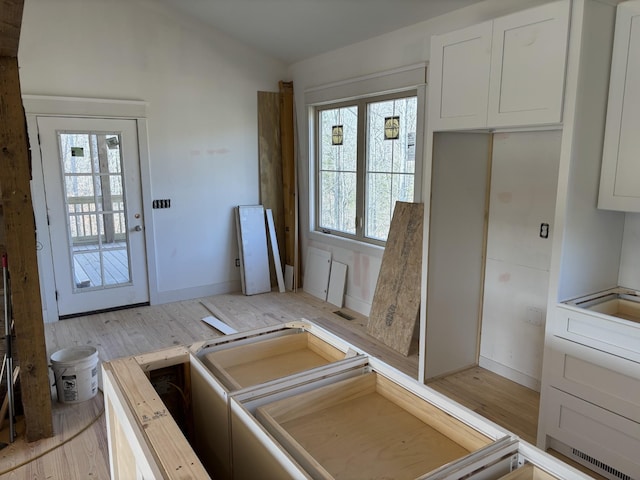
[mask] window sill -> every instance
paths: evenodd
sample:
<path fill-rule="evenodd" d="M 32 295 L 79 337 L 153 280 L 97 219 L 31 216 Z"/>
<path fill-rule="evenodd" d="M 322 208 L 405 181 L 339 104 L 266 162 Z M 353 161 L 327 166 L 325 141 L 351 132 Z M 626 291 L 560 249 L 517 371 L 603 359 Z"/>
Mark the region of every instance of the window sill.
<path fill-rule="evenodd" d="M 385 248 L 385 247 L 372 244 L 352 239 L 337 236 L 316 231 L 309 231 L 309 239 L 316 242 L 348 250 L 365 254 L 373 257 L 382 258 Z"/>

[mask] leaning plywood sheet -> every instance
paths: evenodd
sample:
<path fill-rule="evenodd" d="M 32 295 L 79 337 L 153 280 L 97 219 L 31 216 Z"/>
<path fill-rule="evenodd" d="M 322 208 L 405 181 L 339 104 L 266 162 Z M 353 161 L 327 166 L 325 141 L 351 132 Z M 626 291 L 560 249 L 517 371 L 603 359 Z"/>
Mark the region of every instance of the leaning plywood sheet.
<path fill-rule="evenodd" d="M 368 323 L 367 332 L 404 355 L 408 355 L 411 342 L 419 311 L 420 299 L 423 223 L 423 204 L 397 202 L 395 208 L 377 282 Z"/>
<path fill-rule="evenodd" d="M 264 209 L 262 205 L 255 206 L 238 206 L 236 211 L 237 217 L 238 237 L 240 256 L 243 293 L 247 295 L 269 292 L 271 288 Z"/>

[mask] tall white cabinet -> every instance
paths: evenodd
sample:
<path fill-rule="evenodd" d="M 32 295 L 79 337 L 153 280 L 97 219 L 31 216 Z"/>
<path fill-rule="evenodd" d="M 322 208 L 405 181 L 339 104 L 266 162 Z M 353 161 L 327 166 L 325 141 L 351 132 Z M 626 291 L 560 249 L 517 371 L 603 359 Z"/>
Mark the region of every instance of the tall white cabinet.
<path fill-rule="evenodd" d="M 507 329 L 543 357 L 542 372 L 530 372 L 540 383 L 541 398 L 538 447 L 563 448 L 563 453 L 610 478 L 640 478 L 640 460 L 633 458 L 623 464 L 613 451 L 626 452 L 635 444 L 634 429 L 640 432 L 640 423 L 627 423 L 613 436 L 594 427 L 606 417 L 597 418 L 589 400 L 578 408 L 575 402 L 559 403 L 576 393 L 557 389 L 559 346 L 574 347 L 570 343 L 557 340 L 557 320 L 565 317 L 565 301 L 618 286 L 625 214 L 605 209 L 599 182 L 607 167 L 602 167 L 605 125 L 607 119 L 607 138 L 611 137 L 607 111 L 617 1 L 613 0 L 565 0 L 546 4 L 432 39 L 426 148 L 424 198 L 432 199 L 425 207 L 424 264 L 421 321 L 421 380 L 457 371 L 481 359 L 479 346 L 491 347 L 484 336 L 496 336 Z M 549 220 L 547 251 L 548 274 L 540 275 L 538 299 L 504 312 L 503 306 L 535 289 L 527 287 L 517 290 L 494 287 L 510 278 L 496 271 L 496 262 L 487 260 L 492 251 L 504 255 L 500 245 L 488 245 L 497 238 L 488 222 L 464 223 L 446 239 L 437 221 L 444 217 L 454 218 L 451 207 L 466 198 L 466 192 L 452 183 L 447 185 L 441 171 L 444 135 L 455 135 L 457 149 L 485 134 L 487 148 L 472 148 L 464 158 L 468 163 L 489 162 L 486 176 L 479 175 L 476 182 L 485 182 L 487 195 L 475 201 L 484 202 L 484 215 L 490 217 L 491 202 L 501 201 L 500 192 L 491 191 L 491 179 L 499 165 L 490 163 L 496 153 L 496 136 L 537 130 L 545 144 L 556 134 L 557 186 Z M 640 55 L 634 44 L 640 30 L 634 13 L 627 29 L 629 51 L 624 54 L 625 81 L 633 84 L 617 88 L 612 75 L 612 90 L 623 91 L 622 125 L 636 125 L 635 132 L 620 135 L 617 150 L 638 152 L 638 113 L 624 111 L 640 104 L 637 71 Z M 438 258 L 464 259 L 472 253 L 473 268 L 457 268 L 457 275 L 438 262 Z M 637 187 L 637 164 L 625 163 L 618 174 Z M 487 330 L 485 317 L 490 310 L 497 311 L 505 325 L 492 324 Z M 629 363 L 624 363 L 626 371 L 615 371 L 620 362 L 609 362 L 598 371 L 612 367 L 616 379 L 628 376 Z M 505 364 L 524 351 L 516 346 L 509 352 L 503 352 L 500 362 Z M 458 192 L 459 199 L 442 201 L 437 193 L 449 189 Z M 535 162 L 538 154 L 538 145 L 528 145 L 526 154 Z M 537 230 L 521 238 L 539 241 Z M 535 323 L 541 323 L 537 335 L 527 333 Z M 632 433 L 633 442 L 624 446 L 624 435 Z M 484 281 L 488 274 L 496 278 L 493 287 Z M 580 432 L 591 440 L 576 444 Z M 595 352 L 592 357 L 581 361 L 598 364 Z M 639 1 L 622 4 L 636 9 Z M 474 76 L 473 89 L 464 86 Z M 504 366 L 517 370 L 517 361 Z M 508 187 L 501 198 L 508 199 Z M 578 371 L 575 360 L 570 366 Z M 432 201 L 433 191 L 439 201 Z M 621 55 L 616 46 L 616 59 Z"/>
<path fill-rule="evenodd" d="M 623 2 L 618 6 L 611 74 L 601 181 L 598 207 L 600 208 L 633 212 L 640 212 L 640 47 L 640 1 Z"/>

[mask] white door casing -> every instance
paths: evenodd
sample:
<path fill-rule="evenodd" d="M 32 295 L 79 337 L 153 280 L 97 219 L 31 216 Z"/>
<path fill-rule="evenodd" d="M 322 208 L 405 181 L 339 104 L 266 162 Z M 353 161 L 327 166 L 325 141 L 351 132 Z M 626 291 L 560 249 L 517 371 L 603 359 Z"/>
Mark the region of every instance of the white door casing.
<path fill-rule="evenodd" d="M 38 116 L 37 124 L 41 150 L 45 192 L 58 312 L 60 316 L 148 302 L 149 296 L 142 199 L 137 125 L 136 120 Z M 109 215 L 109 207 L 101 206 L 108 188 L 101 191 L 100 186 L 114 183 L 116 193 L 121 182 L 123 207 L 119 243 L 111 243 L 105 223 L 118 215 Z M 69 188 L 76 179 L 91 182 L 95 188 L 95 205 L 89 213 L 73 213 L 77 205 L 72 205 L 65 193 L 65 184 Z M 78 251 L 77 237 L 72 235 L 74 219 L 79 218 L 98 226 L 100 241 L 89 245 L 91 254 Z M 98 156 L 95 146 L 97 139 L 112 141 L 117 163 L 118 152 L 122 165 L 122 171 L 98 171 Z M 94 163 L 94 175 L 63 173 L 63 164 L 68 166 L 74 153 L 68 152 L 72 147 L 86 166 Z M 114 277 L 106 270 L 107 256 L 121 253 L 124 277 Z M 88 259 L 90 255 L 94 261 L 88 265 L 93 267 L 99 280 L 90 279 L 82 270 L 77 259 Z M 71 145 L 64 140 L 85 138 L 84 147 Z M 95 147 L 89 147 L 90 139 Z"/>

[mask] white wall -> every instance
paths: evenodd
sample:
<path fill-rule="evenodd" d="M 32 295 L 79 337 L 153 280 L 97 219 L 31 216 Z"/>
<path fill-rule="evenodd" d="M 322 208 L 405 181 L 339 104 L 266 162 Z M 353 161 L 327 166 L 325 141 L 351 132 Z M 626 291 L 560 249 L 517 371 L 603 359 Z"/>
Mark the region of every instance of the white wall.
<path fill-rule="evenodd" d="M 619 285 L 639 291 L 640 291 L 640 213 L 626 213 L 625 219 L 621 258 L 619 276 Z"/>
<path fill-rule="evenodd" d="M 115 2 L 106 0 L 26 0 L 19 53 L 22 94 L 141 100 L 148 102 L 148 120 L 152 198 L 171 198 L 171 209 L 154 210 L 155 231 L 146 233 L 155 235 L 157 274 L 157 301 L 164 302 L 239 289 L 239 272 L 234 263 L 238 253 L 231 207 L 241 204 L 253 204 L 259 202 L 259 183 L 257 142 L 257 90 L 276 91 L 278 80 L 286 80 L 285 65 L 152 1 Z"/>
<path fill-rule="evenodd" d="M 480 365 L 538 391 L 540 386 L 551 255 L 561 138 L 561 130 L 553 131 L 501 133 L 494 134 L 490 197 L 480 352 Z M 547 239 L 539 237 L 541 223 L 549 223 L 549 235 Z"/>
<path fill-rule="evenodd" d="M 290 67 L 290 75 L 294 82 L 296 112 L 298 121 L 299 157 L 298 171 L 299 179 L 302 245 L 304 258 L 304 249 L 313 242 L 313 246 L 334 252 L 334 257 L 348 264 L 346 300 L 347 306 L 368 315 L 381 262 L 382 250 L 337 240 L 333 241 L 317 235 L 309 235 L 310 228 L 309 217 L 310 208 L 309 197 L 310 188 L 308 120 L 304 92 L 310 88 L 428 61 L 431 35 L 447 32 L 545 2 L 545 0 L 515 0 L 508 2 L 501 0 L 489 0 L 403 29 L 299 62 Z M 370 277 L 368 281 L 362 282 L 364 277 Z"/>

